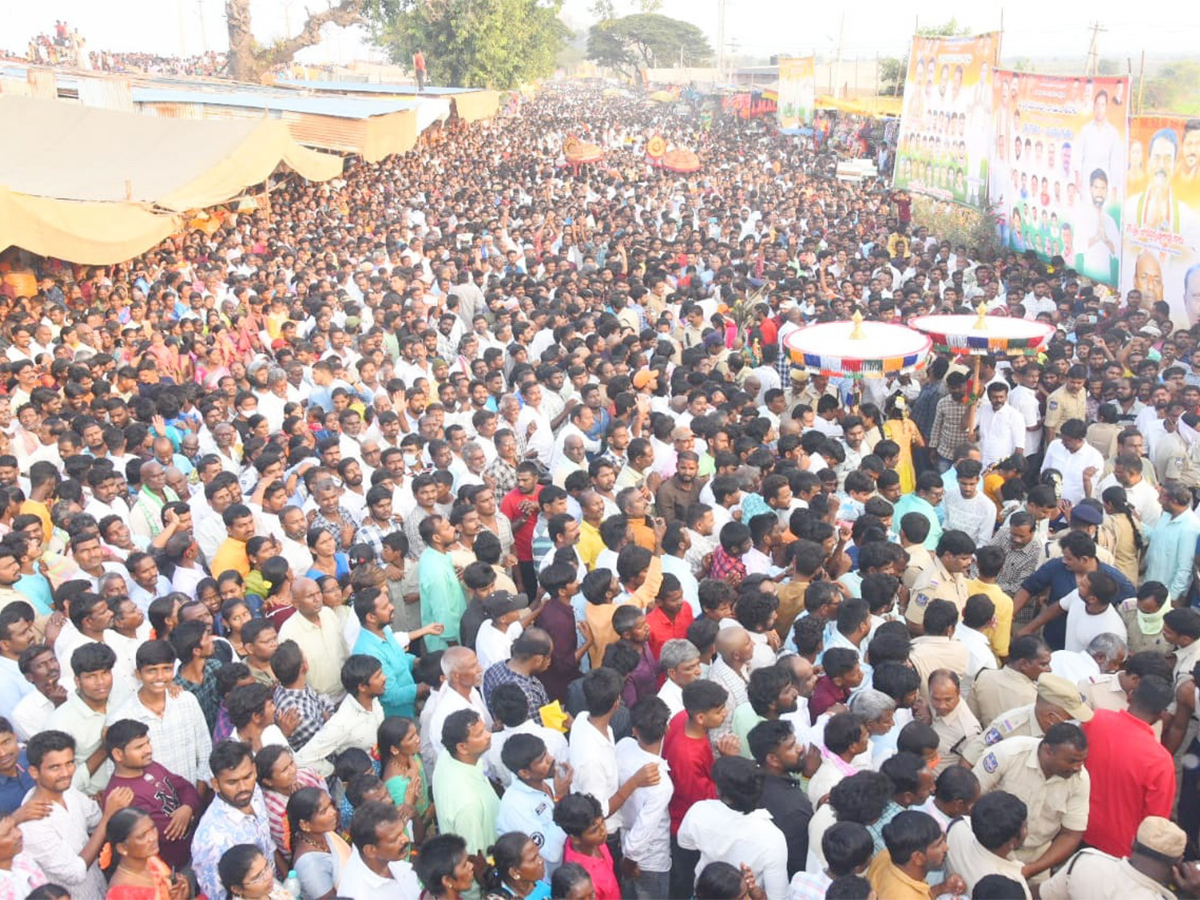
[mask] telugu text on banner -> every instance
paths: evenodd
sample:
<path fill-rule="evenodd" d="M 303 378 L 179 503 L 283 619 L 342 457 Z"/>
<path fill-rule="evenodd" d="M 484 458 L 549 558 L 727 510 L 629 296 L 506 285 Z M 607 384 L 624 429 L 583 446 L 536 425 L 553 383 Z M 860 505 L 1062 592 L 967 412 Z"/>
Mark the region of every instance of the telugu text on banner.
<path fill-rule="evenodd" d="M 998 70 L 994 77 L 995 108 L 994 135 L 989 194 L 999 219 L 1002 243 L 1015 252 L 1035 251 L 1045 262 L 1061 256 L 1064 265 L 1100 284 L 1117 286 L 1121 259 L 1121 224 L 1126 197 L 1125 161 L 1127 137 L 1128 79 L 1124 77 L 1094 78 L 1038 75 Z"/>
<path fill-rule="evenodd" d="M 1200 120 L 1163 116 L 1139 116 L 1130 120 L 1127 179 L 1128 196 L 1124 212 L 1124 239 L 1121 290 L 1139 290 L 1145 303 L 1164 301 L 1169 304 L 1172 323 L 1183 330 L 1200 323 Z"/>

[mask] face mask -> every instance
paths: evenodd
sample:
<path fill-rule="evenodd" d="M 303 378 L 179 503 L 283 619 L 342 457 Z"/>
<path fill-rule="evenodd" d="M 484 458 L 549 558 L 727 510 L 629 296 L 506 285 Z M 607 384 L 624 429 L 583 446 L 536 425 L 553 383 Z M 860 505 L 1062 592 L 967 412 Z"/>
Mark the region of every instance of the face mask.
<path fill-rule="evenodd" d="M 403 456 L 406 467 L 415 467 L 418 461 L 418 456 L 414 453 L 409 453 L 405 452 Z"/>
<path fill-rule="evenodd" d="M 1165 616 L 1169 610 L 1168 604 L 1164 604 L 1160 610 L 1154 613 L 1145 613 L 1138 609 L 1136 616 L 1137 622 L 1140 629 L 1145 635 L 1157 635 L 1162 632 Z"/>

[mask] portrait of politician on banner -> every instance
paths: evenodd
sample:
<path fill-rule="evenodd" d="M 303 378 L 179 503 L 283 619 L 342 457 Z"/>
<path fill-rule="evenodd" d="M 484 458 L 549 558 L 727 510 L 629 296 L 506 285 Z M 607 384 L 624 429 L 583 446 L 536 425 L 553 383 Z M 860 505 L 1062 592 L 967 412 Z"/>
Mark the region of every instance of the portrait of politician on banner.
<path fill-rule="evenodd" d="M 1127 182 L 1129 197 L 1125 205 L 1122 290 L 1139 290 L 1145 302 L 1168 302 L 1172 323 L 1183 330 L 1200 323 L 1200 133 L 1200 120 L 1165 116 L 1134 117 L 1130 123 Z"/>
<path fill-rule="evenodd" d="M 779 61 L 778 106 L 779 124 L 780 130 L 785 132 L 811 126 L 815 107 L 815 70 L 813 57 L 781 57 Z"/>
<path fill-rule="evenodd" d="M 1004 246 L 1016 252 L 1035 251 L 1045 262 L 1060 256 L 1066 266 L 1096 282 L 1116 287 L 1121 260 L 1123 205 L 1127 199 L 1125 158 L 1128 135 L 1128 79 L 1047 76 L 1001 70 L 994 73 L 995 119 L 989 195 L 997 215 Z"/>
<path fill-rule="evenodd" d="M 993 98 L 991 74 L 997 62 L 998 34 L 991 33 L 959 38 L 914 37 L 909 60 L 894 177 L 895 187 L 981 209 L 987 208 L 988 171 Z"/>

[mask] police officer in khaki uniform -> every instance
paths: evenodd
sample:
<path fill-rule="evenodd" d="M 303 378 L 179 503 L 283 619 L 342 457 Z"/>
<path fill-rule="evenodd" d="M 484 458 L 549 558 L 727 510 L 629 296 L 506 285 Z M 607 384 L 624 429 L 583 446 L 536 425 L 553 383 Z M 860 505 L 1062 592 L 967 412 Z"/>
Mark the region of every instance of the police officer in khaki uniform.
<path fill-rule="evenodd" d="M 965 573 L 969 570 L 976 547 L 973 540 L 963 531 L 950 530 L 943 533 L 938 543 L 933 564 L 919 575 L 913 583 L 910 593 L 910 600 L 906 612 L 910 632 L 915 636 L 922 635 L 925 609 L 931 600 L 940 599 L 954 603 L 961 615 L 970 593 Z"/>
<path fill-rule="evenodd" d="M 1005 666 L 999 669 L 984 668 L 977 673 L 966 700 L 971 710 L 981 723 L 990 722 L 1006 711 L 1034 703 L 1037 695 L 1036 681 L 1041 675 L 1050 671 L 1051 650 L 1038 636 L 1029 635 L 1016 638 L 1011 643 L 1009 656 Z"/>
<path fill-rule="evenodd" d="M 1083 766 L 1087 756 L 1086 737 L 1076 724 L 1060 722 L 1049 729 L 1044 738 L 1014 737 L 999 743 L 983 755 L 975 769 L 982 795 L 1000 789 L 1014 795 L 1026 803 L 1028 832 L 1024 842 L 1014 855 L 1028 866 L 1027 874 L 1030 881 L 1069 858 L 1079 847 L 1089 817 L 1090 778 Z"/>
<path fill-rule="evenodd" d="M 932 726 L 939 739 L 939 762 L 935 770 L 935 775 L 954 765 L 960 764 L 962 748 L 982 732 L 981 726 L 961 696 L 960 680 L 957 673 L 947 669 L 939 669 L 929 675 L 929 704 L 933 713 Z"/>
<path fill-rule="evenodd" d="M 1088 422 L 1086 389 L 1087 369 L 1081 365 L 1071 366 L 1068 372 L 1066 383 L 1048 396 L 1044 421 L 1046 448 L 1055 439 L 1058 428 L 1067 420 L 1076 419 Z"/>
<path fill-rule="evenodd" d="M 1175 895 L 1167 888 L 1182 876 L 1183 884 L 1178 885 L 1193 897 L 1200 886 L 1200 870 L 1195 863 L 1181 863 L 1187 842 L 1186 833 L 1176 824 L 1162 817 L 1149 816 L 1140 823 L 1129 858 L 1119 859 L 1093 849 L 1082 850 L 1067 864 L 1041 885 L 1040 896 L 1043 900 L 1070 900 L 1074 898 L 1115 898 L 1152 897 L 1175 900 Z"/>
<path fill-rule="evenodd" d="M 989 748 L 1014 736 L 1041 737 L 1055 724 L 1073 719 L 1084 723 L 1092 718 L 1093 712 L 1083 700 L 1076 686 L 1062 677 L 1047 673 L 1039 677 L 1036 687 L 1038 697 L 1033 704 L 1004 712 L 989 723 L 983 731 L 964 746 L 961 755 L 973 767 Z"/>

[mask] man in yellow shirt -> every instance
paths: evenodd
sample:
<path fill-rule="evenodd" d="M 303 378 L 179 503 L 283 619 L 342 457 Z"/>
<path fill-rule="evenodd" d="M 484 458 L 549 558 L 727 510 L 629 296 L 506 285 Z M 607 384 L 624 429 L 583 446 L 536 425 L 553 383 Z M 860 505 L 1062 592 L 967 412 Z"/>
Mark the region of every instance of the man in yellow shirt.
<path fill-rule="evenodd" d="M 998 586 L 997 580 L 1004 563 L 1004 551 L 994 544 L 978 548 L 975 555 L 978 577 L 968 580 L 969 595 L 984 594 L 994 603 L 995 611 L 993 622 L 981 630 L 988 638 L 993 652 L 1001 663 L 1008 655 L 1012 631 L 1013 599 Z"/>
<path fill-rule="evenodd" d="M 605 507 L 604 498 L 595 491 L 589 490 L 582 493 L 579 499 L 582 515 L 576 552 L 589 572 L 595 567 L 597 557 L 606 547 L 600 535 L 599 526 L 603 520 Z"/>
<path fill-rule="evenodd" d="M 925 880 L 929 871 L 942 869 L 948 849 L 947 839 L 935 819 L 927 813 L 910 809 L 899 813 L 881 830 L 887 850 L 876 855 L 868 869 L 867 875 L 876 894 L 888 900 L 932 900 L 933 890 Z M 939 888 L 939 893 L 966 894 L 966 886 L 959 875 L 951 875 Z"/>
<path fill-rule="evenodd" d="M 251 570 L 245 543 L 255 535 L 255 527 L 252 513 L 248 507 L 242 504 L 233 504 L 222 513 L 228 537 L 222 542 L 212 560 L 210 570 L 217 576 L 228 570 L 236 570 L 244 579 Z"/>

